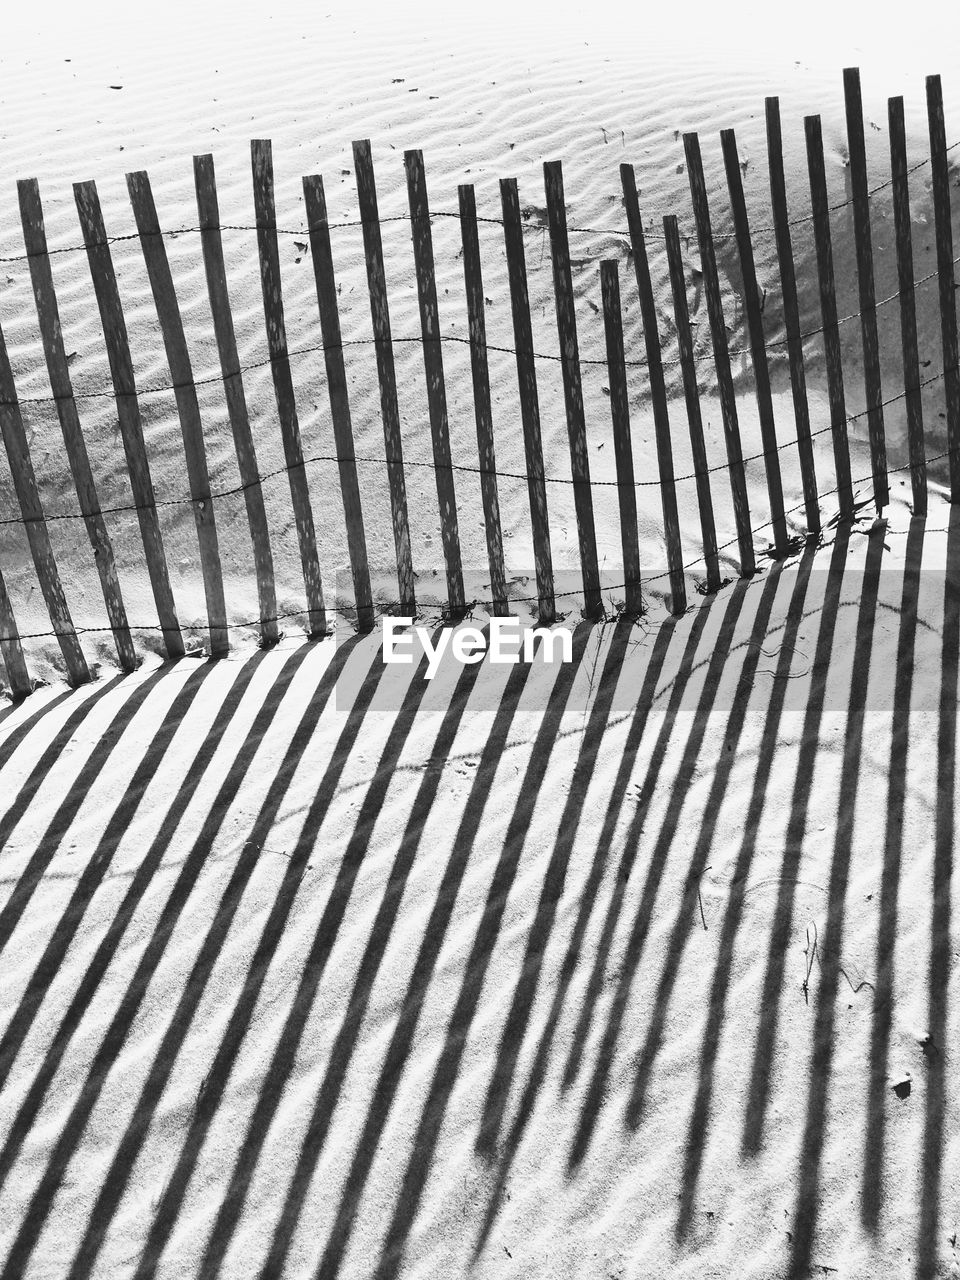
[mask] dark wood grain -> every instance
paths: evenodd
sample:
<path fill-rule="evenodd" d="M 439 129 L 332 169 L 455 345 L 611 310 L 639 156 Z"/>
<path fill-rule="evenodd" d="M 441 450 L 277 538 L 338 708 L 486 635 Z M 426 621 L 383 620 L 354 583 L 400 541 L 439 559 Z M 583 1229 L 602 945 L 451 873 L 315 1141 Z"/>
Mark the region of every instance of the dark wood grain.
<path fill-rule="evenodd" d="M 578 342 L 562 173 L 560 161 L 544 163 L 544 179 L 550 239 L 557 321 L 581 565 L 583 580 L 586 618 L 599 618 L 603 613 L 599 574 Z"/>
<path fill-rule="evenodd" d="M 781 556 L 787 551 L 787 535 L 779 454 L 759 289 L 737 145 L 734 129 L 721 130 L 721 142 L 742 276 L 742 297 L 746 316 L 755 386 L 775 554 Z"/>
<path fill-rule="evenodd" d="M 859 295 L 860 318 L 864 361 L 864 376 L 875 502 L 879 512 L 889 501 L 879 346 L 877 326 L 873 256 L 860 78 L 858 68 L 846 68 L 843 73 L 850 176 L 852 195 Z"/>
<path fill-rule="evenodd" d="M 408 150 L 404 155 L 416 277 L 431 436 L 447 585 L 449 616 L 454 619 L 462 617 L 464 610 L 464 590 L 455 486 L 450 448 L 449 429 L 430 218 L 423 155 L 419 150 Z"/>
<path fill-rule="evenodd" d="M 811 533 L 819 533 L 821 522 L 813 445 L 811 436 L 797 286 L 785 182 L 779 102 L 776 97 L 768 97 L 765 102 L 767 147 L 770 189 L 781 289 L 782 305 L 791 383 L 791 388 L 807 530 Z"/>
<path fill-rule="evenodd" d="M 282 441 L 295 522 L 306 597 L 307 634 L 316 636 L 326 634 L 327 626 L 316 533 L 304 461 L 296 401 L 287 347 L 275 211 L 272 150 L 269 140 L 251 140 L 251 162 L 265 326 Z"/>
<path fill-rule="evenodd" d="M 377 362 L 381 409 L 397 566 L 400 608 L 407 617 L 416 614 L 415 594 L 396 379 L 376 188 L 370 144 L 367 139 L 353 142 L 353 151 L 358 200 L 362 225 L 371 315 Z"/>
<path fill-rule="evenodd" d="M 468 183 L 458 187 L 464 274 L 471 357 L 471 364 L 480 474 L 480 484 L 491 586 L 492 608 L 494 615 L 505 616 L 509 613 L 497 479 L 492 410 L 488 363 L 483 282 L 474 187 Z"/>
<path fill-rule="evenodd" d="M 716 533 L 710 483 L 709 466 L 706 452 L 686 289 L 686 283 L 677 218 L 671 214 L 662 220 L 668 262 L 688 423 L 700 521 L 707 591 L 717 591 L 721 584 Z"/>
<path fill-rule="evenodd" d="M 4 336 L 0 330 L 0 426 L 11 474 L 37 577 L 53 630 L 65 662 L 69 682 L 75 686 L 89 681 L 91 677 L 72 619 L 50 538 L 40 497 L 34 468 L 20 409 Z"/>
<path fill-rule="evenodd" d="M 554 583 L 547 500 L 543 461 L 538 388 L 534 356 L 521 215 L 516 180 L 500 180 L 500 188 L 505 246 L 508 266 L 523 434 L 540 620 L 548 625 L 555 620 Z"/>
<path fill-rule="evenodd" d="M 18 700 L 32 692 L 33 684 L 28 672 L 13 610 L 2 574 L 0 571 L 0 656 L 2 656 L 11 695 Z"/>
<path fill-rule="evenodd" d="M 942 91 L 940 77 L 935 75 L 926 77 L 926 89 L 931 158 L 931 167 L 940 309 L 951 502 L 960 502 L 960 363 L 956 305 L 956 287 L 951 210 L 950 179 L 948 167 Z"/>
<path fill-rule="evenodd" d="M 804 120 L 818 275 L 818 282 L 825 353 L 837 495 L 841 519 L 851 519 L 854 513 L 840 339 L 838 326 L 829 206 L 824 165 L 821 122 L 819 116 L 806 116 Z"/>
<path fill-rule="evenodd" d="M 663 370 L 657 314 L 633 165 L 621 164 L 620 171 L 642 317 L 648 378 L 653 410 L 666 550 L 671 593 L 671 611 L 680 615 L 687 607 L 669 413 Z"/>
<path fill-rule="evenodd" d="M 75 200 L 100 314 L 116 401 L 119 427 L 124 447 L 133 497 L 137 510 L 148 571 L 166 651 L 171 658 L 183 656 L 184 648 L 172 592 L 144 438 L 137 390 L 124 317 L 95 182 L 74 183 Z"/>
<path fill-rule="evenodd" d="M 601 297 L 604 317 L 611 411 L 619 509 L 626 610 L 628 614 L 639 615 L 643 609 L 636 495 L 629 404 L 624 349 L 618 266 L 616 260 L 600 262 Z"/>
<path fill-rule="evenodd" d="M 121 669 L 129 673 L 136 669 L 138 661 L 128 621 L 111 540 L 102 512 L 76 405 L 60 323 L 59 310 L 47 246 L 43 214 L 38 185 L 34 178 L 17 182 L 22 226 L 40 332 L 48 375 L 77 496 L 101 585 L 108 621 L 112 631 Z"/>
<path fill-rule="evenodd" d="M 922 516 L 927 514 L 927 486 L 918 346 L 908 172 L 903 100 L 900 96 L 888 99 L 888 111 L 895 232 L 896 238 L 903 367 L 903 379 L 907 413 L 908 443 L 914 516 Z"/>
<path fill-rule="evenodd" d="M 187 474 L 198 539 L 209 629 L 211 655 L 224 657 L 229 650 L 229 635 L 215 510 L 212 500 L 200 409 L 179 306 L 148 174 L 141 171 L 127 174 L 127 184 L 153 295 L 175 394 L 185 454 Z"/>
<path fill-rule="evenodd" d="M 695 133 L 683 134 L 687 169 L 700 252 L 702 274 L 713 346 L 714 364 L 716 370 L 742 576 L 751 576 L 756 569 L 750 520 L 750 514 L 735 394 L 732 377 L 705 181 L 698 137 Z"/>
<path fill-rule="evenodd" d="M 323 182 L 319 175 L 303 177 L 303 188 L 314 271 L 328 388 L 357 614 L 358 629 L 363 632 L 371 631 L 374 621 L 371 586 L 360 489 L 355 458 L 355 449 L 337 300 L 337 291 Z"/>
<path fill-rule="evenodd" d="M 194 175 L 201 243 L 211 312 L 217 344 L 225 397 L 237 459 L 251 539 L 259 601 L 261 643 L 269 647 L 280 639 L 273 555 L 255 445 L 251 428 L 238 355 L 223 252 L 218 199 L 213 156 L 205 154 L 194 157 Z"/>

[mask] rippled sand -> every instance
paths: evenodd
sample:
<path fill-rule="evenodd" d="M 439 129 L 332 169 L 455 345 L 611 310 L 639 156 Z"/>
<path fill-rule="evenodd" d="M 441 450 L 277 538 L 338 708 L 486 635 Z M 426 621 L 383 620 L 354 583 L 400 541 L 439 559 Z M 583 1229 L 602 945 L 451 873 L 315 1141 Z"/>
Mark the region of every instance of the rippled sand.
<path fill-rule="evenodd" d="M 84 637 L 102 678 L 71 692 L 48 640 L 27 641 L 31 669 L 51 681 L 0 720 L 0 1277 L 511 1276 L 608 1280 L 825 1275 L 862 1278 L 958 1275 L 956 1096 L 955 736 L 960 629 L 952 572 L 960 547 L 935 469 L 928 530 L 912 519 L 897 475 L 890 512 L 724 591 L 668 622 L 660 579 L 651 578 L 641 624 L 577 624 L 570 666 L 471 667 L 424 682 L 417 668 L 384 669 L 376 636 L 305 643 L 293 616 L 278 649 L 259 653 L 242 630 L 230 661 L 161 664 L 135 522 L 111 515 L 125 596 L 146 661 L 121 680 L 105 637 Z M 847 198 L 841 67 L 768 36 L 733 53 L 699 37 L 693 16 L 666 51 L 646 46 L 642 27 L 550 28 L 422 26 L 236 9 L 232 23 L 200 12 L 100 42 L 71 25 L 1 53 L 0 256 L 23 254 L 14 178 L 39 177 L 52 248 L 79 244 L 71 181 L 96 177 L 110 235 L 133 233 L 123 173 L 148 168 L 168 246 L 197 378 L 214 485 L 237 483 L 195 226 L 191 154 L 214 152 L 224 223 L 251 226 L 250 137 L 272 137 L 288 336 L 295 351 L 320 341 L 299 176 L 322 172 L 334 221 L 357 218 L 351 140 L 371 138 L 384 218 L 405 213 L 404 148 L 423 148 L 432 208 L 453 212 L 458 182 L 475 181 L 480 216 L 499 217 L 498 177 L 519 180 L 537 351 L 557 353 L 541 161 L 562 158 L 573 249 L 581 355 L 604 359 L 597 259 L 619 261 L 629 355 L 643 347 L 619 186 L 619 164 L 633 162 L 651 235 L 670 211 L 692 232 L 681 131 L 700 130 L 732 348 L 746 346 L 717 130 L 735 126 L 769 318 L 779 307 L 763 133 L 763 96 L 780 95 L 792 211 L 808 214 L 802 115 L 822 112 L 831 198 Z M 264 336 L 254 232 L 225 232 L 230 289 L 262 471 L 283 465 Z M 383 441 L 359 228 L 343 226 L 333 239 L 358 455 L 381 457 Z M 431 458 L 408 222 L 383 224 L 405 452 L 410 463 Z M 83 253 L 53 257 L 76 392 L 108 387 L 108 363 Z M 139 244 L 130 238 L 112 246 L 141 389 L 169 380 Z M 25 261 L 11 260 L 0 275 L 0 316 L 23 400 L 48 395 Z M 923 75 L 863 67 L 871 186 L 888 173 L 885 94 L 905 93 L 911 161 L 925 154 Z M 328 595 L 350 601 L 336 467 L 308 467 Z M 407 477 L 420 599 L 438 598 L 443 574 L 432 472 L 411 466 Z M 256 618 L 257 602 L 242 499 L 217 505 L 231 620 Z M 203 594 L 190 509 L 162 509 L 181 620 L 202 638 Z M 172 393 L 141 398 L 159 498 L 179 499 L 187 485 Z M 100 626 L 103 610 L 82 529 L 69 519 L 50 525 L 76 623 Z M 104 505 L 130 500 L 110 397 L 79 401 Z M 265 482 L 282 611 L 303 608 L 303 589 L 285 476 Z M 75 510 L 51 407 L 23 405 L 47 511 Z M 323 360 L 314 350 L 292 360 L 306 454 L 332 452 Z M 437 216 L 433 227 L 443 332 L 466 333 L 457 221 Z M 454 461 L 477 463 L 468 351 L 444 345 Z M 491 354 L 498 464 L 524 469 L 512 353 Z M 47 630 L 24 538 L 9 524 L 0 533 L 2 565 L 23 631 Z M 481 223 L 489 342 L 513 346 L 500 226 Z M 686 248 L 711 463 L 724 458 L 694 238 Z M 615 475 L 603 363 L 583 369 L 591 470 L 598 481 Z M 547 474 L 570 476 L 559 368 L 539 362 Z M 531 567 L 525 483 L 501 482 L 508 569 L 520 594 Z M 482 573 L 486 559 L 476 476 L 456 475 L 465 566 Z M 630 386 L 637 479 L 656 480 L 651 409 L 639 366 Z M 381 467 L 362 470 L 367 541 L 382 554 L 393 544 Z M 570 489 L 549 488 L 555 563 L 576 571 L 578 547 Z M 638 490 L 643 575 L 664 569 L 658 489 Z M 833 219 L 841 317 L 858 309 L 849 209 Z M 896 288 L 888 191 L 873 201 L 878 298 Z M 621 548 L 613 489 L 596 487 L 595 508 L 603 568 L 615 583 Z M 928 169 L 911 176 L 918 278 L 933 268 Z M 923 374 L 941 369 L 935 279 L 917 290 Z M 879 308 L 885 393 L 902 390 L 896 300 Z M 794 232 L 805 328 L 819 325 L 808 224 Z M 863 409 L 857 318 L 842 325 L 849 412 Z M 735 356 L 745 453 L 760 449 L 747 359 Z M 828 424 L 820 337 L 807 341 L 813 428 Z M 650 244 L 667 362 L 677 358 L 661 245 Z M 943 70 L 949 142 L 960 136 L 957 84 L 934 42 L 921 72 Z M 700 542 L 692 482 L 680 484 L 685 557 L 697 574 Z M 676 367 L 667 364 L 678 471 L 691 465 Z M 764 474 L 747 464 L 758 552 L 767 544 Z M 924 396 L 929 454 L 943 448 L 942 385 Z M 794 432 L 786 369 L 774 363 L 778 433 Z M 902 400 L 886 409 L 892 464 L 904 462 Z M 723 471 L 713 487 L 721 542 L 735 532 Z M 787 506 L 803 498 L 793 449 L 782 452 Z M 854 477 L 870 470 L 863 420 L 851 427 Z M 834 487 L 828 434 L 816 450 L 822 491 Z M 0 510 L 15 512 L 10 478 L 0 466 Z"/>

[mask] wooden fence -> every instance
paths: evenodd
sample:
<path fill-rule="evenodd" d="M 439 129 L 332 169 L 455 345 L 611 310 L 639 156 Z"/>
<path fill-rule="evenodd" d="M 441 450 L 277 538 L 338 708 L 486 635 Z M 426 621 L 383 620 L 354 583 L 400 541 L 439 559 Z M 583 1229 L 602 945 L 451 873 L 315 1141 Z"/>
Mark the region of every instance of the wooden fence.
<path fill-rule="evenodd" d="M 715 242 L 698 136 L 689 132 L 683 140 L 727 461 L 722 468 L 708 466 L 678 218 L 667 215 L 654 233 L 643 223 L 634 169 L 621 165 L 622 194 L 642 324 L 645 369 L 652 408 L 671 608 L 681 613 L 687 606 L 670 413 L 679 411 L 668 396 L 648 245 L 651 234 L 663 242 L 668 270 L 696 496 L 706 591 L 721 586 L 713 477 L 724 470 L 733 506 L 740 573 L 756 572 L 756 551 Z M 448 615 L 454 621 L 476 605 L 465 593 L 456 486 L 458 468 L 479 474 L 492 614 L 509 610 L 475 190 L 459 186 L 459 214 L 477 450 L 467 461 L 452 458 L 432 233 L 423 155 L 409 150 L 404 159 Z M 794 449 L 802 477 L 804 531 L 819 534 L 822 498 L 816 474 L 798 285 L 785 181 L 778 99 L 766 99 L 766 132 L 770 197 L 793 411 L 792 430 L 785 436 L 775 421 L 764 316 L 736 137 L 729 129 L 721 137 L 762 445 L 772 556 L 783 557 L 797 542 L 788 532 L 780 459 Z M 903 100 L 889 100 L 890 179 L 894 212 L 903 381 L 894 393 L 881 383 L 870 203 L 859 73 L 852 68 L 843 76 L 873 501 L 879 511 L 890 502 L 883 408 L 893 398 L 906 400 L 913 511 L 926 514 L 927 485 Z M 231 630 L 200 406 L 165 238 L 146 172 L 128 174 L 127 185 L 175 397 L 199 550 L 211 654 L 226 654 Z M 117 415 L 149 582 L 166 653 L 176 658 L 185 648 L 164 546 L 125 317 L 96 185 L 88 181 L 74 186 L 77 214 L 106 343 Z M 120 667 L 129 672 L 138 662 L 112 544 L 84 438 L 61 328 L 38 184 L 19 183 L 19 205 L 42 350 L 82 521 L 89 539 Z M 301 565 L 308 634 L 325 634 L 330 614 L 286 337 L 270 142 L 251 143 L 255 221 L 267 346 Z M 274 644 L 280 633 L 271 533 L 231 309 L 213 158 L 194 158 L 197 222 L 213 327 L 256 572 L 261 643 Z M 323 493 L 320 499 L 342 501 L 358 629 L 374 627 L 375 603 L 344 360 L 334 256 L 323 179 L 313 174 L 302 179 L 340 494 Z M 584 611 L 590 619 L 604 614 L 563 177 L 559 161 L 544 164 L 544 189 Z M 380 402 L 394 546 L 372 548 L 396 565 L 397 605 L 407 614 L 417 610 L 394 348 L 371 146 L 363 140 L 353 147 Z M 500 219 L 506 256 L 539 618 L 556 619 L 556 589 L 522 213 L 516 180 L 500 182 Z M 91 678 L 54 553 L 5 341 L 0 333 L 0 423 L 19 509 L 50 624 L 72 684 Z M 825 360 L 836 497 L 841 520 L 853 517 L 854 503 L 830 216 L 820 119 L 810 115 L 805 124 L 820 321 Z M 643 583 L 629 395 L 625 346 L 621 293 L 634 287 L 614 259 L 599 263 L 626 610 L 641 612 Z M 926 81 L 932 186 L 951 500 L 960 498 L 960 379 L 948 156 L 940 81 Z M 0 572 L 0 647 L 10 692 L 19 698 L 32 688 L 13 605 Z"/>

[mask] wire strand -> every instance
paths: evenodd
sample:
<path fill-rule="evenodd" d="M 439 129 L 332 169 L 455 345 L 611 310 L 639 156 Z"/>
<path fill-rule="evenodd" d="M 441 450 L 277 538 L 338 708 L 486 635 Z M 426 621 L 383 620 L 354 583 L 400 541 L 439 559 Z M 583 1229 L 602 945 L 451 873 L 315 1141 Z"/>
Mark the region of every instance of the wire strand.
<path fill-rule="evenodd" d="M 46 513 L 37 517 L 12 516 L 0 517 L 0 526 L 40 524 L 47 522 L 80 520 L 100 515 L 131 513 L 176 506 L 191 506 L 211 500 L 218 501 L 240 494 L 290 472 L 321 463 L 390 466 L 399 462 L 406 468 L 448 471 L 529 483 L 534 478 L 527 472 L 516 472 L 451 462 L 444 464 L 424 460 L 394 459 L 378 456 L 343 455 L 334 453 L 308 455 L 301 462 L 276 468 L 261 475 L 255 480 L 212 491 L 204 495 L 159 499 L 150 504 L 119 504 L 85 512 Z M 634 481 L 634 488 L 660 487 L 664 483 L 684 483 L 730 469 L 730 462 L 726 461 L 702 470 L 695 470 L 676 476 Z M 738 461 L 743 465 L 775 456 L 784 450 L 834 431 L 834 426 L 830 424 L 801 437 L 795 436 L 778 443 L 775 450 L 764 450 L 743 457 Z M 943 379 L 945 371 L 939 371 L 912 388 L 888 397 L 881 402 L 882 409 L 904 399 L 914 390 L 918 391 Z M 560 476 L 543 476 L 544 483 L 573 486 L 584 482 Z M 590 479 L 591 487 L 624 488 L 619 480 Z M 849 425 L 869 415 L 869 408 L 845 417 L 845 424 Z"/>
<path fill-rule="evenodd" d="M 312 611 L 304 608 L 270 616 L 225 624 L 226 631 L 243 630 L 262 627 L 266 623 L 279 622 L 305 616 Z M 108 626 L 77 626 L 68 631 L 43 631 L 17 634 L 20 640 L 50 639 L 65 635 L 107 634 L 114 629 Z M 606 592 L 623 591 L 632 586 L 643 587 L 671 576 L 670 569 L 664 570 L 607 586 Z M 357 610 L 355 607 L 327 606 L 324 612 L 340 615 L 348 619 L 355 617 Z M 165 629 L 159 624 L 129 624 L 129 632 L 161 632 Z M 468 612 L 479 609 L 491 609 L 501 602 L 491 600 L 471 600 Z M 540 602 L 540 595 L 508 597 L 507 604 L 527 604 Z M 681 572 L 686 573 L 706 564 L 704 554 L 681 565 Z M 398 600 L 375 604 L 381 615 L 392 613 L 402 605 Z M 924 464 L 928 465 L 948 457 L 960 448 L 949 448 L 938 454 L 924 458 Z M 203 632 L 210 630 L 209 624 L 180 623 L 180 631 Z M 551 599 L 562 599 L 582 595 L 582 588 L 552 593 Z M 849 482 L 851 489 L 874 480 L 872 472 Z M 717 553 L 725 551 L 739 542 L 739 534 L 717 547 Z M 909 470 L 913 464 L 909 463 L 886 469 L 889 476 Z M 750 532 L 753 537 L 770 527 L 771 521 L 752 527 Z M 790 515 L 805 508 L 806 503 L 802 501 L 785 510 L 784 515 Z M 840 486 L 819 493 L 819 500 L 839 494 Z M 443 615 L 444 605 L 438 604 L 435 608 Z"/>
<path fill-rule="evenodd" d="M 272 231 L 279 235 L 299 238 L 306 243 L 310 233 L 308 228 L 268 227 L 255 224 L 229 223 L 204 228 L 192 225 L 160 230 L 160 235 L 170 238 L 207 231 L 228 232 Z M 410 221 L 409 213 L 368 219 L 349 219 L 325 224 L 331 230 L 355 228 L 372 223 L 379 225 Z M 31 257 L 79 252 L 87 249 L 86 243 L 47 248 L 43 254 L 21 254 L 0 256 L 0 265 L 30 260 Z M 598 227 L 573 225 L 567 228 L 569 233 L 595 235 L 612 235 L 629 241 L 629 230 L 623 227 Z M 548 231 L 548 224 L 527 217 L 522 224 L 524 230 L 532 233 Z M 139 232 L 108 236 L 102 245 L 109 245 L 139 239 Z M 893 177 L 868 190 L 867 198 L 871 199 L 891 186 Z M 459 211 L 431 210 L 430 217 L 460 219 Z M 788 220 L 788 226 L 803 225 L 813 220 L 812 213 Z M 852 197 L 829 205 L 829 212 L 837 212 L 853 203 Z M 907 176 L 930 164 L 932 158 L 926 157 L 907 169 Z M 502 226 L 504 220 L 487 215 L 477 217 L 478 222 Z M 776 227 L 771 224 L 752 227 L 753 234 L 774 232 Z M 735 240 L 735 232 L 713 234 L 713 240 Z M 645 234 L 645 239 L 663 242 L 663 235 Z M 944 154 L 948 154 L 960 146 L 960 139 L 947 147 Z"/>
<path fill-rule="evenodd" d="M 238 365 L 236 369 L 208 374 L 184 384 L 159 383 L 137 388 L 137 396 L 150 396 L 175 392 L 186 386 L 198 387 L 218 384 L 228 378 L 308 355 L 346 349 L 351 347 L 378 345 L 378 338 L 346 339 L 334 344 L 317 343 L 291 349 L 283 353 Z M 67 395 L 28 396 L 18 397 L 16 404 L 43 405 L 62 401 L 116 398 L 116 388 L 105 387 L 73 390 Z M 472 339 L 459 335 L 444 333 L 428 339 L 421 335 L 391 336 L 391 344 L 423 344 L 430 342 L 472 345 Z M 563 363 L 563 355 L 533 350 L 523 353 L 512 347 L 484 342 L 482 350 L 499 354 L 530 355 L 533 359 L 546 362 Z M 785 337 L 767 340 L 765 344 L 766 349 L 787 347 L 793 340 L 802 342 L 826 332 L 827 326 L 819 325 Z M 607 368 L 606 358 L 581 357 L 578 362 L 582 366 Z M 938 276 L 939 270 L 935 269 L 914 282 L 912 287 L 915 291 Z M 875 311 L 901 296 L 899 288 L 873 304 Z M 627 367 L 649 368 L 649 361 L 644 357 L 624 360 Z M 750 348 L 729 348 L 728 356 L 753 358 Z M 861 316 L 863 312 L 859 310 L 837 318 L 837 328 Z M 661 358 L 661 365 L 674 367 L 682 363 L 680 358 Z M 0 398 L 0 406 L 14 407 L 14 402 Z M 959 255 L 951 261 L 953 266 L 960 265 Z"/>

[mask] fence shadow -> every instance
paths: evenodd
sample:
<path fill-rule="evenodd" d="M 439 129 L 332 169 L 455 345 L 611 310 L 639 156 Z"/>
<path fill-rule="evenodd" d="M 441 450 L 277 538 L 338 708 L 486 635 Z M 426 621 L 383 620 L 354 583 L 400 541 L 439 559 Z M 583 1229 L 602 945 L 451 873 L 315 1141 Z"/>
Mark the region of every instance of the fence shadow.
<path fill-rule="evenodd" d="M 960 522 L 952 512 L 946 537 L 913 521 L 896 556 L 886 524 L 838 532 L 832 546 L 738 583 L 657 629 L 620 621 L 577 626 L 571 663 L 468 666 L 433 684 L 411 666 L 399 691 L 373 636 L 262 652 L 241 663 L 175 663 L 152 675 L 75 691 L 7 718 L 0 754 L 3 859 L 0 957 L 7 973 L 0 1028 L 0 1204 L 3 1280 L 46 1266 L 73 1280 L 124 1270 L 132 1274 L 398 1276 L 411 1266 L 493 1275 L 504 1250 L 533 1266 L 549 1236 L 559 1269 L 573 1265 L 584 1212 L 603 1214 L 637 1186 L 619 1241 L 629 1261 L 631 1230 L 651 1240 L 635 1274 L 663 1274 L 701 1249 L 722 1260 L 715 1208 L 735 1223 L 749 1221 L 756 1182 L 789 1205 L 789 1230 L 778 1224 L 772 1274 L 810 1275 L 856 1186 L 863 1248 L 879 1262 L 909 1242 L 919 1278 L 937 1274 L 948 1156 L 951 896 L 959 614 L 950 568 L 960 554 Z M 928 962 L 927 1029 L 913 1080 L 916 1150 L 906 1149 L 890 1081 L 898 1002 L 909 960 L 898 943 L 905 917 L 919 921 Z M 905 760 L 936 748 L 927 833 L 919 831 Z M 822 867 L 822 923 L 805 980 L 799 896 Z M 886 1213 L 892 1181 L 915 1166 L 918 1194 L 907 1243 Z M 850 953 L 870 952 L 850 1031 Z M 883 833 L 873 864 L 866 864 L 861 827 L 865 805 Z M 939 715 L 917 713 L 935 659 Z M 947 572 L 924 569 L 932 536 L 946 555 Z M 780 1117 L 789 1096 L 805 1099 L 791 1130 Z M 84 748 L 81 726 L 99 715 L 105 730 Z M 871 907 L 851 910 L 852 894 L 869 881 Z M 939 599 L 944 621 L 928 622 L 925 592 Z M 825 1167 L 841 1131 L 847 1158 Z"/>

